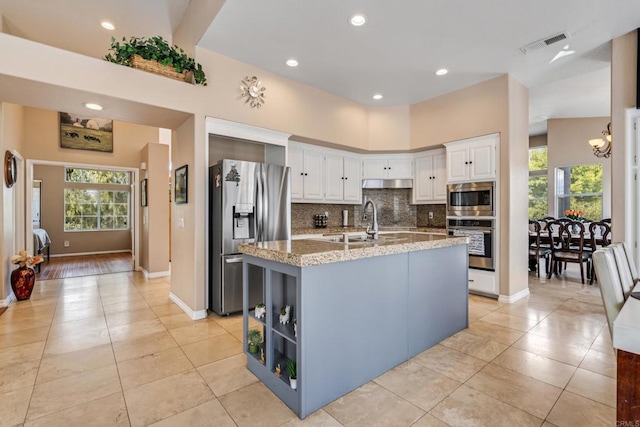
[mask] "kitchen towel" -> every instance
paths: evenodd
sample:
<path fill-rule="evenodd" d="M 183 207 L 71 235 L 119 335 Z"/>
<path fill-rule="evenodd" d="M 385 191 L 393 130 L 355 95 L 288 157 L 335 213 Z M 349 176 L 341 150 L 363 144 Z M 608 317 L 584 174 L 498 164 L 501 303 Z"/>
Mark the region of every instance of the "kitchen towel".
<path fill-rule="evenodd" d="M 465 230 L 453 229 L 453 236 L 464 236 L 469 237 L 469 255 L 478 255 L 483 256 L 485 253 L 484 238 L 484 234 L 482 231 L 472 230 Z"/>

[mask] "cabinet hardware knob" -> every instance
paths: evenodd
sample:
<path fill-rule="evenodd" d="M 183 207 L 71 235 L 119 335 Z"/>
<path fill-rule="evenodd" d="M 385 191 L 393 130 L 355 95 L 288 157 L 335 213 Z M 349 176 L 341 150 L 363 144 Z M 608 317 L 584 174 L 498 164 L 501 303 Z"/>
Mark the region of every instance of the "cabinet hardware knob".
<path fill-rule="evenodd" d="M 345 180 L 348 180 L 348 177 L 344 177 Z"/>
<path fill-rule="evenodd" d="M 304 173 L 302 172 L 299 174 L 302 176 L 304 176 Z"/>
<path fill-rule="evenodd" d="M 306 173 L 303 175 L 308 176 L 308 174 Z"/>

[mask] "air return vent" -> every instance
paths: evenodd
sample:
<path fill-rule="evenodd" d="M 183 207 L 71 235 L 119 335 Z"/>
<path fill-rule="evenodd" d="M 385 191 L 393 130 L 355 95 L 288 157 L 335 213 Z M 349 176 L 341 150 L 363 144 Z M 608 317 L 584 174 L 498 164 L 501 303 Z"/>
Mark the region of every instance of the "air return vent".
<path fill-rule="evenodd" d="M 567 32 L 563 32 L 545 38 L 535 42 L 529 44 L 519 49 L 525 54 L 529 53 L 535 50 L 539 49 L 566 39 L 570 36 Z"/>

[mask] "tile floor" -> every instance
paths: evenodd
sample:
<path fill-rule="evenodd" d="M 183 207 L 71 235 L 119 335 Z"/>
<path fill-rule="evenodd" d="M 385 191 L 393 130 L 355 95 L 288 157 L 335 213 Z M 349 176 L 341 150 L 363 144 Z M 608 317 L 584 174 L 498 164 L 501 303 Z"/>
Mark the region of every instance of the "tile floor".
<path fill-rule="evenodd" d="M 240 316 L 222 317 L 213 315 L 202 321 L 192 321 L 168 299 L 169 279 L 145 280 L 140 273 L 124 273 L 59 280 L 39 281 L 30 301 L 15 303 L 0 318 L 0 426 L 187 426 L 300 426 L 304 425 L 343 426 L 602 426 L 615 424 L 615 360 L 598 289 L 580 284 L 578 276 L 569 271 L 567 278 L 547 280 L 530 276 L 531 296 L 512 305 L 477 296 L 469 296 L 470 327 L 332 403 L 301 421 L 246 369 L 241 347 L 242 325 Z"/>

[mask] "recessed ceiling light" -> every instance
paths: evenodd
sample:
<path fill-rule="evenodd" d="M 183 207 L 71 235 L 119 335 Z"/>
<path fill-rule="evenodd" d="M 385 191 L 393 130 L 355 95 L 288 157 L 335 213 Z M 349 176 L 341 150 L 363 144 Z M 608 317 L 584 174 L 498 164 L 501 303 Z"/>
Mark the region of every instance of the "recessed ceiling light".
<path fill-rule="evenodd" d="M 381 94 L 374 94 L 373 97 L 374 100 L 379 100 L 383 98 L 383 95 Z"/>
<path fill-rule="evenodd" d="M 355 14 L 349 19 L 349 23 L 353 26 L 357 26 L 355 27 L 361 26 L 365 24 L 367 20 L 366 16 L 363 14 Z"/>
<path fill-rule="evenodd" d="M 114 30 L 115 28 L 115 26 L 111 23 L 107 21 L 103 21 L 102 23 L 101 21 L 101 26 L 106 29 L 109 30 Z"/>
<path fill-rule="evenodd" d="M 439 69 L 434 73 L 438 76 L 443 76 L 447 74 L 449 72 L 448 69 L 444 68 L 440 68 L 442 69 Z"/>
<path fill-rule="evenodd" d="M 95 103 L 84 103 L 83 105 L 87 108 L 93 110 L 101 110 L 104 108 L 100 105 Z"/>
<path fill-rule="evenodd" d="M 292 58 L 293 59 L 289 59 L 286 61 L 286 65 L 288 65 L 290 67 L 297 67 L 299 64 L 297 60 Z"/>

